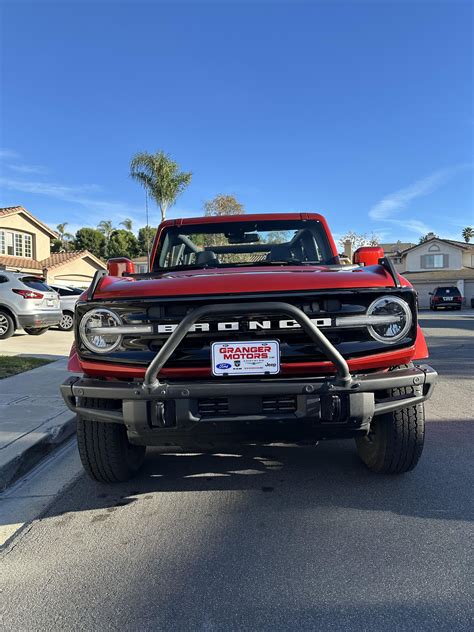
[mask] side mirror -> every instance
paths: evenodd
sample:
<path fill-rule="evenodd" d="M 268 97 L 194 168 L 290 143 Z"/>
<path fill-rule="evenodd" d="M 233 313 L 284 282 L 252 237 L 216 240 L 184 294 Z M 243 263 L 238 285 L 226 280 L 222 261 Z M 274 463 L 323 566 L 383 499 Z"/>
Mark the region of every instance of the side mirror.
<path fill-rule="evenodd" d="M 354 253 L 353 260 L 354 264 L 358 264 L 363 266 L 367 266 L 374 265 L 378 264 L 380 259 L 384 257 L 384 251 L 382 247 L 378 246 L 364 246 L 357 249 Z"/>
<path fill-rule="evenodd" d="M 109 276 L 126 276 L 135 272 L 135 267 L 133 262 L 129 259 L 124 257 L 109 259 L 107 263 L 107 268 Z"/>
<path fill-rule="evenodd" d="M 433 296 L 433 292 L 431 292 L 427 293 L 431 296 Z"/>

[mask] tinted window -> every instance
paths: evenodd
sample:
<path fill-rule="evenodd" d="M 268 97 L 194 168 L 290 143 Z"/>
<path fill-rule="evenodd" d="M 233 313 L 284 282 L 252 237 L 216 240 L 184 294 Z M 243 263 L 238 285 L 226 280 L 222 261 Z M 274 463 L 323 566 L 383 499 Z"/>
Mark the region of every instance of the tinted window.
<path fill-rule="evenodd" d="M 460 296 L 460 291 L 455 287 L 441 287 L 443 288 L 438 288 L 436 291 L 436 295 L 439 296 Z"/>
<path fill-rule="evenodd" d="M 23 284 L 32 289 L 37 290 L 48 292 L 55 291 L 50 287 L 41 279 L 33 277 L 22 277 L 21 280 Z"/>

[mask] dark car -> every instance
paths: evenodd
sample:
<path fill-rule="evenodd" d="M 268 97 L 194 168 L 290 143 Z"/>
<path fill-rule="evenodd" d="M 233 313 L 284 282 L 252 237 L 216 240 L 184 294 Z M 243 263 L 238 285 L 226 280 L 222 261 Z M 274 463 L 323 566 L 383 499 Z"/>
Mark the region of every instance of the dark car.
<path fill-rule="evenodd" d="M 430 302 L 430 310 L 436 310 L 439 308 L 448 308 L 457 310 L 461 310 L 462 302 L 462 294 L 456 286 L 450 286 L 448 287 L 437 287 L 431 295 Z"/>

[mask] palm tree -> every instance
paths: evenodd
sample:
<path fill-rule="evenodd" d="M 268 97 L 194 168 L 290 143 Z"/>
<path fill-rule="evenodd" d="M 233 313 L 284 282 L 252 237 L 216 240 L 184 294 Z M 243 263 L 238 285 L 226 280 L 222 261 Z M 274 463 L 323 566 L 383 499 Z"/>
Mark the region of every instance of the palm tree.
<path fill-rule="evenodd" d="M 131 177 L 141 183 L 148 193 L 155 201 L 160 209 L 163 222 L 166 218 L 166 212 L 168 208 L 174 204 L 179 196 L 190 183 L 192 176 L 192 172 L 180 172 L 178 164 L 162 151 L 152 154 L 145 152 L 139 152 L 132 159 L 130 167 L 130 173 Z"/>
<path fill-rule="evenodd" d="M 59 251 L 67 251 L 69 247 L 69 242 L 73 239 L 73 235 L 65 230 L 68 222 L 57 224 L 56 228 L 58 235 L 56 247 Z"/>
<path fill-rule="evenodd" d="M 106 238 L 109 239 L 111 235 L 114 231 L 115 229 L 111 220 L 102 220 L 97 226 L 98 230 L 103 233 Z"/>
<path fill-rule="evenodd" d="M 131 219 L 129 218 L 125 218 L 121 223 L 120 221 L 120 225 L 124 226 L 125 230 L 132 231 L 133 223 Z"/>
<path fill-rule="evenodd" d="M 472 227 L 465 227 L 462 231 L 462 235 L 466 243 L 469 243 L 470 241 L 474 236 L 474 228 Z"/>

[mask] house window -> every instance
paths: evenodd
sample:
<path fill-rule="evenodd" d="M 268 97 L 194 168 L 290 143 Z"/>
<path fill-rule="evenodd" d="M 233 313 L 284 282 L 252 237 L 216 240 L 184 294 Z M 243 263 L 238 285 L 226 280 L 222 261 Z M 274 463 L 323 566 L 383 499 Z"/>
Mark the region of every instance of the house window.
<path fill-rule="evenodd" d="M 5 254 L 13 256 L 25 257 L 32 258 L 32 236 L 28 234 L 19 232 L 0 230 L 0 254 Z"/>
<path fill-rule="evenodd" d="M 19 233 L 15 233 L 14 236 L 14 248 L 15 256 L 23 256 L 23 234 Z"/>
<path fill-rule="evenodd" d="M 443 268 L 448 267 L 448 255 L 437 254 L 435 255 L 423 255 L 421 258 L 421 267 L 425 269 L 434 268 L 434 269 L 439 268 Z"/>
<path fill-rule="evenodd" d="M 28 258 L 32 258 L 32 236 L 28 234 L 24 234 L 24 245 L 23 256 Z"/>

